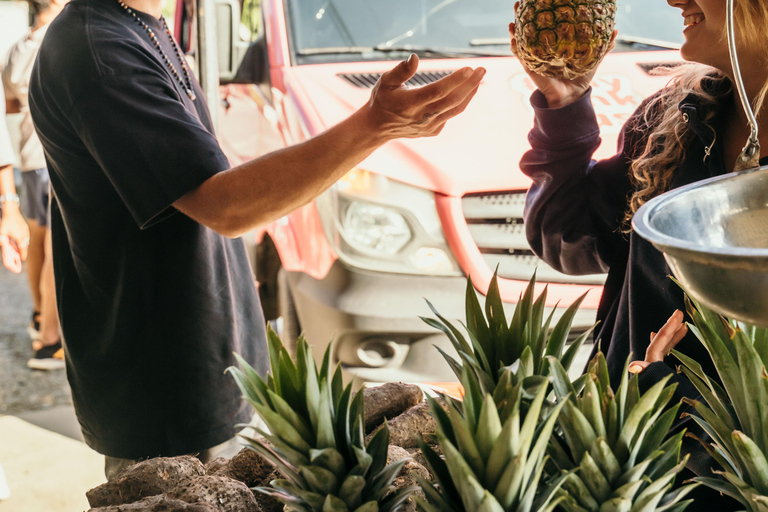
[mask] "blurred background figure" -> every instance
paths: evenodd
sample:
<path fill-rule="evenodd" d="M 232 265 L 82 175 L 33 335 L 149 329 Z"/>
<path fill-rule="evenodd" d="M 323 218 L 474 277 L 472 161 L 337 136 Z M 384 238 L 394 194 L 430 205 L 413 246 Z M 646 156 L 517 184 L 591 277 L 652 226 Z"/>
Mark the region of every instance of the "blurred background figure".
<path fill-rule="evenodd" d="M 33 65 L 49 24 L 59 13 L 68 0 L 28 0 L 33 22 L 29 33 L 11 47 L 3 64 L 2 79 L 7 114 L 21 113 L 20 165 L 22 172 L 22 212 L 29 226 L 29 243 L 26 269 L 33 300 L 33 308 L 28 329 L 35 354 L 28 362 L 28 366 L 33 369 L 48 370 L 64 368 L 64 353 L 62 347 L 56 306 L 50 233 L 48 229 L 49 196 L 50 184 L 42 147 L 35 132 L 28 106 L 28 87 Z"/>

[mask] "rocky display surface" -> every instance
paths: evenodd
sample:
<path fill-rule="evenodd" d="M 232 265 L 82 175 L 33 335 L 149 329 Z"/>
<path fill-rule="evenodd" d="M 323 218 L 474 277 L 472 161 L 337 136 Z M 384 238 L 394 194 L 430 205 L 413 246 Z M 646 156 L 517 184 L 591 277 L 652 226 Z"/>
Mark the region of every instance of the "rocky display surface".
<path fill-rule="evenodd" d="M 267 496 L 251 490 L 255 487 L 268 486 L 270 481 L 279 478 L 279 473 L 272 464 L 246 447 L 231 459 L 218 458 L 204 465 L 195 457 L 186 456 L 148 459 L 128 468 L 108 481 L 86 493 L 92 512 L 277 512 L 283 509 L 282 504 Z M 415 475 L 432 480 L 416 443 L 416 439 L 434 432 L 434 422 L 429 415 L 421 389 L 417 386 L 400 383 L 391 383 L 378 387 L 364 389 L 367 432 L 373 432 L 387 420 L 392 434 L 387 462 L 410 458 L 394 482 L 397 489 L 416 485 Z M 416 512 L 415 502 L 410 498 L 403 509 L 407 512 Z"/>

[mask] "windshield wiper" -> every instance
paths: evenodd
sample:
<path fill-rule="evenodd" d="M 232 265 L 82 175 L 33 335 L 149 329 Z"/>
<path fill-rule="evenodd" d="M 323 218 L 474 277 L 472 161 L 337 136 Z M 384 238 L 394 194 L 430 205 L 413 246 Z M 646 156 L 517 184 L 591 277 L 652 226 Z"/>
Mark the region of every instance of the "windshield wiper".
<path fill-rule="evenodd" d="M 352 46 L 309 48 L 302 49 L 296 53 L 302 56 L 344 54 L 391 53 L 416 53 L 419 57 L 434 58 L 459 58 L 500 56 L 500 54 L 468 50 L 444 48 L 432 48 L 408 45 L 402 46 L 392 46 L 379 45 L 375 46 Z"/>
<path fill-rule="evenodd" d="M 616 40 L 616 43 L 631 46 L 644 46 L 653 47 L 661 49 L 678 50 L 681 48 L 681 44 L 649 38 L 627 35 L 619 35 Z"/>
<path fill-rule="evenodd" d="M 664 49 L 680 50 L 681 45 L 679 44 L 655 39 L 632 36 L 620 35 L 616 38 L 616 43 L 631 46 L 646 46 Z M 507 38 L 479 38 L 470 40 L 470 45 L 474 47 L 481 46 L 486 46 L 509 45 L 511 41 Z"/>

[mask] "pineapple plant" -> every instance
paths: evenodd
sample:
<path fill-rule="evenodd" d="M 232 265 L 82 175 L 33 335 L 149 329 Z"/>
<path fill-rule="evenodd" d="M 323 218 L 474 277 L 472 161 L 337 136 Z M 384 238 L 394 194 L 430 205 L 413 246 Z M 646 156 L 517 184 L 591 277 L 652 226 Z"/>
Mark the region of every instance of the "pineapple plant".
<path fill-rule="evenodd" d="M 686 310 L 694 321 L 690 328 L 707 349 L 714 363 L 720 382 L 707 376 L 697 362 L 677 351 L 672 352 L 683 364 L 682 371 L 699 391 L 704 401 L 689 401 L 699 415 L 690 415 L 711 438 L 711 443 L 702 443 L 721 468 L 711 477 L 697 477 L 696 480 L 738 500 L 748 512 L 768 512 L 768 373 L 765 366 L 768 361 L 768 330 L 727 320 L 689 297 Z"/>
<path fill-rule="evenodd" d="M 447 411 L 436 401 L 430 397 L 430 406 L 437 423 L 435 436 L 442 453 L 442 458 L 423 439 L 419 444 L 438 485 L 419 479 L 426 498 L 417 500 L 417 507 L 424 512 L 550 512 L 565 498 L 554 496 L 565 478 L 560 476 L 545 484 L 541 481 L 546 460 L 546 447 L 562 404 L 548 410 L 543 407 L 547 391 L 546 387 L 540 386 L 524 418 L 521 406 L 523 394 L 522 383 L 514 385 L 508 399 L 512 407 L 505 421 L 499 413 L 494 398 L 490 393 L 482 393 L 480 387 L 469 369 L 465 366 L 462 380 L 465 390 L 463 403 L 449 398 Z"/>
<path fill-rule="evenodd" d="M 265 380 L 243 360 L 238 357 L 240 368 L 229 368 L 247 403 L 251 403 L 270 431 L 257 430 L 263 437 L 256 438 L 245 436 L 250 448 L 275 464 L 283 477 L 272 481 L 269 487 L 255 488 L 260 492 L 270 495 L 284 504 L 287 511 L 308 512 L 389 512 L 399 510 L 416 488 L 395 489 L 391 484 L 407 460 L 402 460 L 386 465 L 390 433 L 385 425 L 365 446 L 363 393 L 352 394 L 352 385 L 343 386 L 340 365 L 332 372 L 329 346 L 319 369 L 303 336 L 297 340 L 295 363 L 276 334 L 270 329 L 268 334 L 271 371 Z"/>
<path fill-rule="evenodd" d="M 587 74 L 597 65 L 609 49 L 615 24 L 616 0 L 521 0 L 518 4 L 515 17 L 515 38 L 518 57 L 527 68 L 543 76 L 570 80 Z"/>
<path fill-rule="evenodd" d="M 669 430 L 678 413 L 679 403 L 664 410 L 674 393 L 674 385 L 666 386 L 667 378 L 657 383 L 642 395 L 639 391 L 637 376 L 629 378 L 626 370 L 616 393 L 610 388 L 607 367 L 603 354 L 599 352 L 590 364 L 582 390 L 577 390 L 568 378 L 562 365 L 554 358 L 549 358 L 556 397 L 563 408 L 558 418 L 558 426 L 547 451 L 551 458 L 551 474 L 564 478 L 558 494 L 562 500 L 559 505 L 566 512 L 625 512 L 683 511 L 693 500 L 682 500 L 697 484 L 675 487 L 675 479 L 685 466 L 688 456 L 679 461 L 683 432 L 670 437 Z"/>
<path fill-rule="evenodd" d="M 495 272 L 488 289 L 484 309 L 480 303 L 470 277 L 467 281 L 466 294 L 466 324 L 462 324 L 468 335 L 468 340 L 457 327 L 440 315 L 432 304 L 426 301 L 437 319 L 421 317 L 423 321 L 446 334 L 459 356 L 459 361 L 441 350 L 442 354 L 460 381 L 465 368 L 470 370 L 470 374 L 479 384 L 482 393 L 492 393 L 500 402 L 509 395 L 509 390 L 521 381 L 528 398 L 535 394 L 538 387 L 547 384 L 550 367 L 546 357 L 553 356 L 558 358 L 564 368 L 569 369 L 579 351 L 591 334 L 593 327 L 580 335 L 566 349 L 566 344 L 575 315 L 586 295 L 581 296 L 563 313 L 555 326 L 551 328 L 555 310 L 545 317 L 547 294 L 546 286 L 538 297 L 534 297 L 536 278 L 535 273 L 515 307 L 511 320 L 507 322 L 498 285 L 498 277 Z"/>

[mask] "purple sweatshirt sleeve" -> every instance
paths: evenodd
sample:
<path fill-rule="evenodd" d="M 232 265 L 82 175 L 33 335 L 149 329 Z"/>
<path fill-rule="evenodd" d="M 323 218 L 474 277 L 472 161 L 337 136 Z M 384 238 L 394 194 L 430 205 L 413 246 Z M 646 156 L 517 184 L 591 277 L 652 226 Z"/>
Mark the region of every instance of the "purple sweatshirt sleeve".
<path fill-rule="evenodd" d="M 529 138 L 532 149 L 525 154 L 520 165 L 521 171 L 533 179 L 533 183 L 528 193 L 525 210 L 526 235 L 533 251 L 549 265 L 566 274 L 579 275 L 607 272 L 620 245 L 627 243 L 621 229 L 631 187 L 629 176 L 631 145 L 628 141 L 626 124 L 619 138 L 619 153 L 610 159 L 596 161 L 591 157 L 601 143 L 598 124 L 592 104 L 590 90 L 582 98 L 560 109 L 549 109 L 542 93 L 537 90 L 530 99 L 535 111 L 535 122 Z"/>

